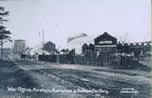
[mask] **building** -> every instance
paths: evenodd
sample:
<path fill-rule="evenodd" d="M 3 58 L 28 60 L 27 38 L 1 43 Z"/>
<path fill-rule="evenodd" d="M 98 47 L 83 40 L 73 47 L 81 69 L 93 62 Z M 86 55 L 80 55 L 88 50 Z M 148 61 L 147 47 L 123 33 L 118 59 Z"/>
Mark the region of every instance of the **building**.
<path fill-rule="evenodd" d="M 106 32 L 103 32 L 105 33 L 101 35 L 94 39 L 96 40 L 94 40 L 95 46 L 95 50 L 96 52 L 107 53 L 112 53 L 116 52 L 117 46 L 117 39 L 114 37 L 110 35 Z"/>
<path fill-rule="evenodd" d="M 44 50 L 50 53 L 51 54 L 56 54 L 57 50 L 56 52 L 56 46 L 53 42 L 49 41 L 48 42 L 44 44 L 43 49 Z"/>
<path fill-rule="evenodd" d="M 25 40 L 18 39 L 20 40 L 15 40 L 13 50 L 14 53 L 21 54 L 25 51 L 26 47 Z"/>
<path fill-rule="evenodd" d="M 105 64 L 106 65 L 110 64 L 112 62 L 111 59 L 111 55 L 117 52 L 117 39 L 106 32 L 103 33 L 103 34 L 99 36 L 94 39 L 95 49 L 94 48 L 97 58 L 98 56 L 99 61 L 101 61 L 104 67 Z"/>

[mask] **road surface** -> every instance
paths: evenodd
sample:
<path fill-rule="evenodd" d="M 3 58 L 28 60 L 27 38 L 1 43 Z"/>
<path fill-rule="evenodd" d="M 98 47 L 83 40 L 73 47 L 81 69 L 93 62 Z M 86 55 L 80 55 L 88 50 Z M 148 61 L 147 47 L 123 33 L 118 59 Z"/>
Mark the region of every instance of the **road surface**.
<path fill-rule="evenodd" d="M 33 80 L 31 81 L 35 83 L 38 84 L 30 89 L 37 89 L 42 91 L 32 92 L 26 91 L 23 93 L 29 97 L 26 98 L 150 98 L 150 72 L 141 71 L 133 70 L 124 70 L 112 69 L 104 67 L 87 66 L 85 65 L 60 64 L 44 62 L 35 62 L 19 61 L 15 63 L 19 66 L 19 68 L 23 70 L 25 74 L 29 74 L 27 75 Z M 25 90 L 29 88 L 24 87 Z M 26 79 L 24 82 L 26 83 Z M 51 91 L 53 92 L 49 92 L 49 90 Z"/>

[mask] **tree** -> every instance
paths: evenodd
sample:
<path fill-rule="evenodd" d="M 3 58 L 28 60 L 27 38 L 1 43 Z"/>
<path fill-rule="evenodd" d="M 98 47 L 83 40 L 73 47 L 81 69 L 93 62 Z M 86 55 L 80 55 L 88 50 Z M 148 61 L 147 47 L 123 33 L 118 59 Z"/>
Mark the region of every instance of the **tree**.
<path fill-rule="evenodd" d="M 123 52 L 128 53 L 129 53 L 129 46 L 126 42 L 123 47 Z"/>
<path fill-rule="evenodd" d="M 93 52 L 94 52 L 94 48 L 95 48 L 93 44 L 91 42 L 89 45 L 89 49 Z"/>
<path fill-rule="evenodd" d="M 7 31 L 5 25 L 4 27 L 4 22 L 5 22 L 8 20 L 3 18 L 9 15 L 9 12 L 7 11 L 5 11 L 4 7 L 0 7 L 0 39 L 1 53 L 1 58 L 3 61 L 3 49 L 4 43 L 9 42 L 7 41 L 11 41 L 10 36 L 11 33 L 8 29 Z"/>
<path fill-rule="evenodd" d="M 65 53 L 66 55 L 69 54 L 69 49 L 65 49 Z"/>
<path fill-rule="evenodd" d="M 132 42 L 129 46 L 129 50 L 130 54 L 132 52 L 134 52 L 135 47 L 133 43 Z"/>
<path fill-rule="evenodd" d="M 121 54 L 123 49 L 122 43 L 119 42 L 118 46 L 117 44 L 117 48 Z"/>
<path fill-rule="evenodd" d="M 75 56 L 75 49 L 73 49 L 69 51 L 69 55 L 74 56 Z"/>
<path fill-rule="evenodd" d="M 82 47 L 82 54 L 84 54 L 86 50 L 87 50 L 89 46 L 85 43 Z"/>
<path fill-rule="evenodd" d="M 139 48 L 136 48 L 134 54 L 135 57 L 139 57 L 139 56 L 141 52 Z"/>
<path fill-rule="evenodd" d="M 63 52 L 64 56 L 66 51 L 65 49 L 64 49 L 62 49 L 61 52 Z"/>

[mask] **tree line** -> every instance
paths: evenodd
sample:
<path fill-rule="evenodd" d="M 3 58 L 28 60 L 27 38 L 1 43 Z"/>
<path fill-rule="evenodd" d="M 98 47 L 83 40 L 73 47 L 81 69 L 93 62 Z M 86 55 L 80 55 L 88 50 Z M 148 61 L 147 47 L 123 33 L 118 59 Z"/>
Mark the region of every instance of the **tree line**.
<path fill-rule="evenodd" d="M 5 43 L 11 41 L 12 41 L 10 36 L 11 34 L 12 33 L 8 30 L 7 30 L 5 25 L 3 24 L 8 21 L 5 17 L 9 15 L 9 11 L 6 11 L 4 7 L 0 7 L 0 40 L 1 54 L 0 52 L 2 61 L 3 59 L 3 48 Z"/>
<path fill-rule="evenodd" d="M 138 43 L 134 44 L 132 43 L 128 44 L 130 43 L 123 43 L 119 42 L 117 45 L 117 52 L 120 53 L 125 53 L 129 54 L 129 53 L 133 52 L 135 56 L 139 56 L 142 50 L 143 52 L 147 51 L 150 51 L 151 46 L 149 41 L 148 44 L 147 42 L 145 46 L 145 43 L 140 44 Z M 89 50 L 90 51 L 94 52 L 95 50 L 95 45 L 91 43 L 89 45 L 85 43 L 82 47 L 82 54 L 83 54 L 87 51 Z"/>

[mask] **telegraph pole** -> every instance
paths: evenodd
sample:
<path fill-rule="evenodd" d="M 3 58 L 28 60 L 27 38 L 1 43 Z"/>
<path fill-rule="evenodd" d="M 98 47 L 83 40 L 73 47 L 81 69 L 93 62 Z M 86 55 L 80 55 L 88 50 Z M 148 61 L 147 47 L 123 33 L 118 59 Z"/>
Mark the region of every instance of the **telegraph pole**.
<path fill-rule="evenodd" d="M 42 30 L 42 51 L 44 47 L 44 30 Z"/>
<path fill-rule="evenodd" d="M 1 41 L 1 59 L 3 62 L 3 38 Z"/>

